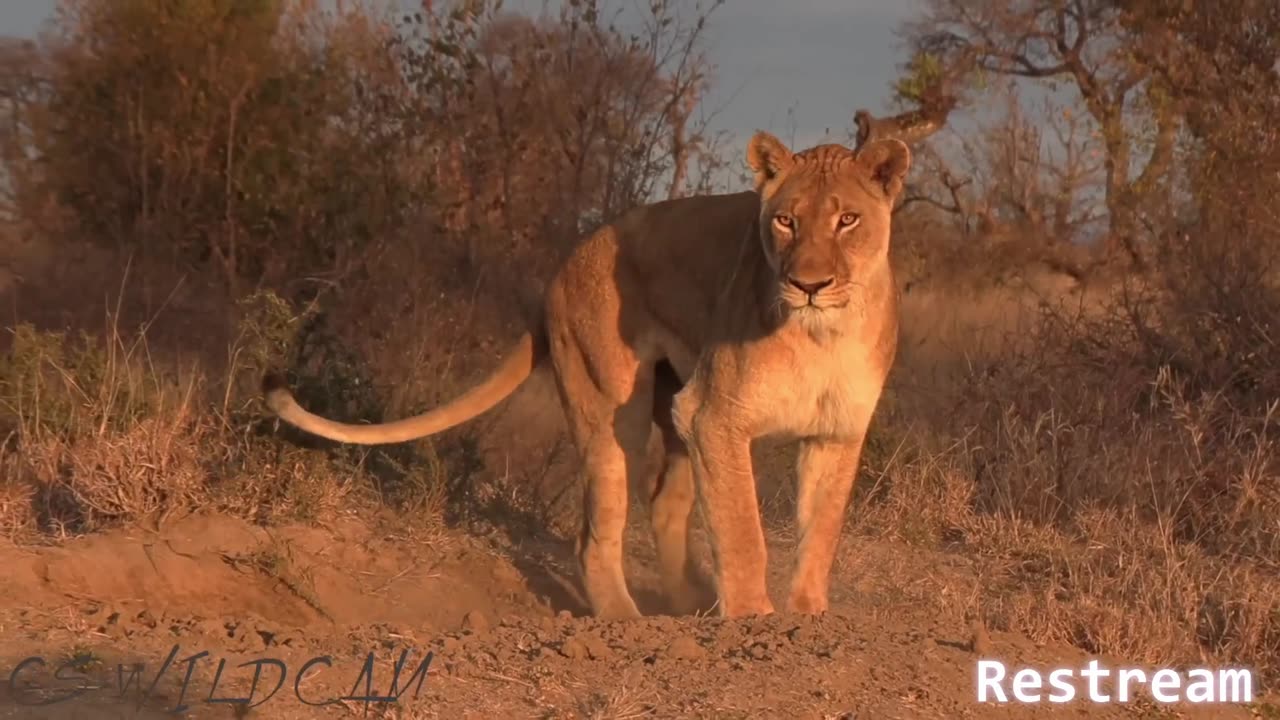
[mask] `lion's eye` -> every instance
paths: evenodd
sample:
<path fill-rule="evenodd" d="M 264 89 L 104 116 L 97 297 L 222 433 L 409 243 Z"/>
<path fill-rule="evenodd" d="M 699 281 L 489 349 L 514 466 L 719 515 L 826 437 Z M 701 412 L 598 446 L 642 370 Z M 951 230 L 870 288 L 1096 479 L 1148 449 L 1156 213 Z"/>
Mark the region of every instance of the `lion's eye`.
<path fill-rule="evenodd" d="M 791 228 L 794 223 L 793 219 L 791 216 L 784 214 L 779 214 L 774 216 L 774 222 L 781 227 L 786 228 Z"/>
<path fill-rule="evenodd" d="M 855 226 L 860 222 L 860 215 L 850 212 L 846 212 L 841 215 L 838 220 L 840 228 L 847 228 Z"/>

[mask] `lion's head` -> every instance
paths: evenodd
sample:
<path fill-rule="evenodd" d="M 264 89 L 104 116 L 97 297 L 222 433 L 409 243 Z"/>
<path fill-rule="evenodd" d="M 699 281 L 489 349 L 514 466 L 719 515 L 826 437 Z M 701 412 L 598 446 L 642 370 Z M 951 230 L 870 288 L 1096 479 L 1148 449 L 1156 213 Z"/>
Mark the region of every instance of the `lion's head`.
<path fill-rule="evenodd" d="M 813 328 L 833 328 L 850 308 L 857 306 L 868 273 L 881 269 L 887 261 L 892 207 L 901 190 L 912 159 L 907 145 L 896 139 L 876 140 L 855 151 L 841 145 L 825 144 L 794 154 L 773 135 L 759 131 L 748 144 L 748 163 L 755 174 L 756 189 L 761 199 L 760 238 L 766 258 L 776 277 L 777 310 Z"/>

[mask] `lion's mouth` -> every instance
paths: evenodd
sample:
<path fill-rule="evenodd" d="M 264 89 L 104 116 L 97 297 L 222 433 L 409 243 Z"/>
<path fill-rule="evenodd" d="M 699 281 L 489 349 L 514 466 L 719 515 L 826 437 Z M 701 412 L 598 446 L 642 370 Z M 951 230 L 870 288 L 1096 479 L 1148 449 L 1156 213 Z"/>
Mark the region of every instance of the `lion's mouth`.
<path fill-rule="evenodd" d="M 797 293 L 788 293 L 783 295 L 783 300 L 792 312 L 818 313 L 839 310 L 848 304 L 847 300 L 838 300 L 817 296 L 804 296 Z"/>
<path fill-rule="evenodd" d="M 837 311 L 845 307 L 849 303 L 845 302 L 826 302 L 822 303 L 814 302 L 808 302 L 793 307 L 794 310 L 803 312 L 820 313 Z"/>

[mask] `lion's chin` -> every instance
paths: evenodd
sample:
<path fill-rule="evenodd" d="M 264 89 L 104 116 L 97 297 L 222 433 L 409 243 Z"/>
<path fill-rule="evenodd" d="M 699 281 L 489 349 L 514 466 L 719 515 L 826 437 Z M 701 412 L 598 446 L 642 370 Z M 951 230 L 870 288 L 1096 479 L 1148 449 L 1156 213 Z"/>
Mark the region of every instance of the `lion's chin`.
<path fill-rule="evenodd" d="M 794 324 L 816 340 L 826 340 L 840 334 L 842 324 L 840 320 L 842 313 L 838 310 L 807 304 L 799 307 L 791 307 L 790 312 L 789 322 Z"/>
<path fill-rule="evenodd" d="M 805 303 L 796 303 L 789 306 L 787 312 L 789 322 L 794 323 L 816 337 L 829 335 L 844 325 L 841 321 L 843 317 L 842 306 L 827 306 Z"/>
<path fill-rule="evenodd" d="M 779 289 L 775 306 L 779 313 L 779 319 L 798 325 L 811 333 L 826 334 L 828 330 L 842 326 L 848 299 L 840 297 L 834 298 L 820 295 L 812 299 L 787 287 Z"/>

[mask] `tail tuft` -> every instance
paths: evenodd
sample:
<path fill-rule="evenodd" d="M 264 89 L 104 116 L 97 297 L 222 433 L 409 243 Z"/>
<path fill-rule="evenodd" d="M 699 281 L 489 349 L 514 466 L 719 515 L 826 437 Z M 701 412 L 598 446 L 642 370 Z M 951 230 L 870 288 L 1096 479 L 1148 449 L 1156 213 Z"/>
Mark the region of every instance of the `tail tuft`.
<path fill-rule="evenodd" d="M 282 374 L 275 372 L 270 372 L 264 375 L 262 382 L 262 390 L 267 406 L 274 412 L 279 414 L 281 410 L 289 401 L 291 397 L 286 378 Z"/>

